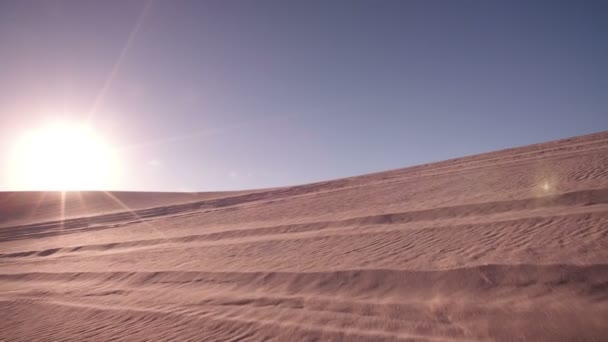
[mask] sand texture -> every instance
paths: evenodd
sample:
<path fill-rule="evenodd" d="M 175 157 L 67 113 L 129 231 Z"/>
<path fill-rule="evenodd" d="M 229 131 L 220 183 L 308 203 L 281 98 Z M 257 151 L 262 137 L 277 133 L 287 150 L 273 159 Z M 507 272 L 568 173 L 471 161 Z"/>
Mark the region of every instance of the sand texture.
<path fill-rule="evenodd" d="M 608 341 L 608 132 L 595 134 L 356 177 L 298 186 L 238 192 L 188 194 L 132 193 L 0 193 L 0 341 L 514 341 Z"/>

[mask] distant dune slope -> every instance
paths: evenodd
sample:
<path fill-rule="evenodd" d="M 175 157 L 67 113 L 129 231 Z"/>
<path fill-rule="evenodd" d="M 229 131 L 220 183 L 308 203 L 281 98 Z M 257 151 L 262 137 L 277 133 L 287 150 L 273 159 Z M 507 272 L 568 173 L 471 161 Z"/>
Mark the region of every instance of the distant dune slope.
<path fill-rule="evenodd" d="M 608 132 L 589 135 L 367 175 L 298 186 L 223 193 L 0 193 L 0 341 L 260 341 L 273 339 L 279 341 L 448 341 L 452 340 L 507 341 L 605 341 L 608 334 Z"/>

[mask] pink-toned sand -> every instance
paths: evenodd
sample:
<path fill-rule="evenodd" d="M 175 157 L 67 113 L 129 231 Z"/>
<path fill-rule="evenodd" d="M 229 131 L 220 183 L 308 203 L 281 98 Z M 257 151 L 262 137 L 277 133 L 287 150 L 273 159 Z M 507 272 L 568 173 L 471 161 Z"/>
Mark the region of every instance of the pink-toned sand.
<path fill-rule="evenodd" d="M 395 340 L 414 341 L 540 341 L 608 341 L 608 132 L 362 176 L 299 186 L 231 193 L 191 194 L 125 193 L 0 193 L 0 341 L 322 341 L 326 340 L 367 341 Z"/>

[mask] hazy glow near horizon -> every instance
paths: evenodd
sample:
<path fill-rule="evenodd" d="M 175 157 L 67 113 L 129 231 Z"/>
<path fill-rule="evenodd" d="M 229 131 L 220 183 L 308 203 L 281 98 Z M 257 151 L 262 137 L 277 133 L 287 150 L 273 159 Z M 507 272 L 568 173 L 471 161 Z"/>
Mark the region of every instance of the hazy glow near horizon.
<path fill-rule="evenodd" d="M 59 122 L 46 125 L 40 128 L 27 132 L 17 141 L 12 150 L 9 167 L 9 181 L 12 188 L 22 190 L 46 190 L 65 191 L 88 190 L 104 190 L 117 186 L 120 167 L 116 153 L 92 128 L 83 124 L 63 122 Z"/>

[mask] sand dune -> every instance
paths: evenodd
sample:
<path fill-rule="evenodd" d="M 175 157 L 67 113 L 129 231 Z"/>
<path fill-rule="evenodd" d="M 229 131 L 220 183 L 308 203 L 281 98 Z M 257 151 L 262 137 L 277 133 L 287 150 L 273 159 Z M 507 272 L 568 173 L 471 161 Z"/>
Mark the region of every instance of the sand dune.
<path fill-rule="evenodd" d="M 220 193 L 0 193 L 0 341 L 311 341 L 334 340 L 361 341 L 574 341 L 605 341 L 608 336 L 608 132 L 606 132 L 356 177 L 291 187 Z"/>

